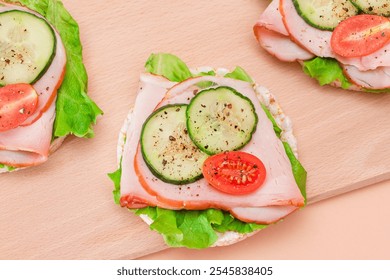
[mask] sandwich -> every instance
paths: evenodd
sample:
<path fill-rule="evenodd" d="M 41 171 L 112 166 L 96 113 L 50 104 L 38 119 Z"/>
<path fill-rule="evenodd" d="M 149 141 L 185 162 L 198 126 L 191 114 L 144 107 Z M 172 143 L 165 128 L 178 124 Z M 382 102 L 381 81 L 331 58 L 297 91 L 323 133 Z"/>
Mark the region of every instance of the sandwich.
<path fill-rule="evenodd" d="M 302 64 L 304 72 L 317 80 L 321 86 L 327 84 L 351 90 L 375 92 L 388 92 L 390 87 L 390 6 L 387 1 L 353 0 L 321 1 L 288 0 L 273 0 L 262 14 L 254 26 L 254 33 L 259 43 L 266 51 L 280 60 L 289 62 L 296 61 Z"/>
<path fill-rule="evenodd" d="M 266 88 L 255 83 L 240 66 L 231 71 L 221 68 L 202 67 L 192 70 L 179 58 L 171 54 L 158 53 L 150 55 L 145 65 L 145 72 L 140 75 L 139 87 L 134 106 L 130 111 L 120 132 L 117 151 L 118 169 L 109 175 L 115 186 L 113 193 L 115 202 L 121 206 L 129 209 L 149 224 L 151 229 L 160 233 L 168 245 L 174 247 L 203 248 L 233 244 L 282 219 L 305 205 L 306 172 L 297 158 L 297 146 L 290 119 L 285 115 L 273 96 Z"/>
<path fill-rule="evenodd" d="M 64 7 L 60 1 L 54 0 L 31 1 L 23 0 L 9 0 L 0 2 L 0 152 L 0 173 L 7 172 L 44 163 L 52 152 L 58 149 L 65 137 L 72 134 L 78 137 L 93 137 L 92 126 L 102 112 L 99 108 L 87 95 L 87 74 L 82 59 L 82 47 L 80 42 L 78 25 Z"/>

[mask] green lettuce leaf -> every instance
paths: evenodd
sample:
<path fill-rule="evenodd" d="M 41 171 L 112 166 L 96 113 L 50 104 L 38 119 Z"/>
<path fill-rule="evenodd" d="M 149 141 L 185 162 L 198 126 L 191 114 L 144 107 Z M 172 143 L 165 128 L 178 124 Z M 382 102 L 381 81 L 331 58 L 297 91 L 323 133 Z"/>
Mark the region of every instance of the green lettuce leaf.
<path fill-rule="evenodd" d="M 266 114 L 267 116 L 270 120 L 272 122 L 274 131 L 278 138 L 282 137 L 281 136 L 282 129 L 278 126 L 273 116 L 268 109 L 264 104 L 261 104 L 262 108 Z"/>
<path fill-rule="evenodd" d="M 390 88 L 380 89 L 372 89 L 364 88 L 363 90 L 366 92 L 375 94 L 384 93 L 390 93 Z"/>
<path fill-rule="evenodd" d="M 211 70 L 212 71 L 205 72 L 201 72 L 196 75 L 197 76 L 214 76 L 216 75 L 215 71 Z"/>
<path fill-rule="evenodd" d="M 349 81 L 344 74 L 342 69 L 336 59 L 330 58 L 326 58 L 316 57 L 316 58 L 303 62 L 303 68 L 304 72 L 310 76 L 318 80 L 319 84 L 322 85 L 330 84 L 335 81 L 340 81 L 342 89 L 348 89 L 352 85 Z"/>
<path fill-rule="evenodd" d="M 213 82 L 207 81 L 203 81 L 205 82 L 201 82 L 197 83 L 197 86 L 203 89 L 203 88 L 207 88 L 213 86 L 214 84 Z M 216 75 L 215 71 L 211 70 L 212 71 L 205 72 L 201 72 L 195 75 L 196 77 L 203 76 L 214 76 Z"/>
<path fill-rule="evenodd" d="M 3 164 L 0 163 L 0 169 L 7 168 L 7 171 L 12 171 L 16 169 L 16 167 L 11 166 Z"/>
<path fill-rule="evenodd" d="M 200 249 L 209 247 L 217 241 L 218 237 L 217 232 L 235 231 L 241 233 L 248 233 L 266 227 L 265 225 L 260 225 L 252 223 L 245 223 L 236 219 L 228 213 L 218 209 L 196 210 L 191 211 L 185 210 L 178 211 L 163 209 L 156 207 L 146 207 L 135 211 L 136 215 L 146 215 L 154 221 L 149 228 L 160 233 L 168 245 L 172 247 L 183 247 Z"/>
<path fill-rule="evenodd" d="M 262 225 L 254 223 L 245 223 L 235 218 L 229 213 L 218 209 L 196 210 L 179 210 L 181 211 L 163 209 L 158 207 L 147 207 L 134 211 L 138 215 L 146 215 L 153 220 L 150 228 L 160 233 L 168 245 L 172 247 L 206 248 L 212 245 L 218 238 L 217 232 L 223 233 L 227 231 L 235 231 L 243 234 L 248 233 L 265 228 L 268 225 Z M 192 76 L 192 75 L 185 63 L 175 56 L 168 54 L 152 54 L 149 58 L 146 64 L 146 71 L 155 74 L 162 75 L 173 81 L 180 82 Z M 306 200 L 306 193 L 305 189 L 306 179 L 306 172 L 300 163 L 295 157 L 290 147 L 287 143 L 283 143 L 287 154 L 291 162 L 295 180 Z M 249 82 L 253 82 L 249 75 L 240 67 L 236 67 L 235 70 L 224 76 Z M 115 201 L 119 200 L 121 167 L 116 171 L 108 175 L 115 183 L 114 197 Z M 273 117 L 266 107 L 262 105 L 263 108 L 273 125 L 276 135 L 280 138 L 281 130 Z M 161 65 L 165 61 L 169 61 L 169 65 Z M 208 74 L 216 75 L 213 71 Z M 200 75 L 206 75 L 209 73 L 203 73 Z"/>
<path fill-rule="evenodd" d="M 253 83 L 253 82 L 252 78 L 248 75 L 244 69 L 238 66 L 231 72 L 226 74 L 224 77 L 230 78 L 238 80 L 247 81 L 245 82 Z"/>
<path fill-rule="evenodd" d="M 59 33 L 66 50 L 67 57 L 66 72 L 61 86 L 58 90 L 56 113 L 53 136 L 58 137 L 65 136 L 69 134 L 73 134 L 79 137 L 93 137 L 92 125 L 96 123 L 97 116 L 103 113 L 99 108 L 87 95 L 87 86 L 88 80 L 87 73 L 82 60 L 82 48 L 79 35 L 79 29 L 78 25 L 68 12 L 60 1 L 56 0 L 7 0 L 7 2 L 14 3 L 19 3 L 39 13 L 47 19 L 56 29 Z"/>
<path fill-rule="evenodd" d="M 295 156 L 290 146 L 287 142 L 283 142 L 284 147 L 287 155 L 291 163 L 292 167 L 292 171 L 296 182 L 300 190 L 302 195 L 304 198 L 306 204 L 306 185 L 307 173 L 306 171 L 299 161 Z"/>
<path fill-rule="evenodd" d="M 113 192 L 114 200 L 116 204 L 119 204 L 120 200 L 120 183 L 122 172 L 122 170 L 121 163 L 119 167 L 116 171 L 108 174 L 109 178 L 114 182 L 114 188 Z"/>
<path fill-rule="evenodd" d="M 13 166 L 6 166 L 8 170 L 8 171 L 12 171 L 18 168 L 15 167 Z"/>
<path fill-rule="evenodd" d="M 149 72 L 154 74 L 163 76 L 172 81 L 176 82 L 180 82 L 193 76 L 192 75 L 189 69 L 185 63 L 175 55 L 164 53 L 159 53 L 157 54 L 151 54 L 145 64 L 145 68 L 146 72 Z"/>
<path fill-rule="evenodd" d="M 216 241 L 218 237 L 212 227 L 212 223 L 216 221 L 207 215 L 208 211 L 175 211 L 158 208 L 156 220 L 151 225 L 151 229 L 160 232 L 165 232 L 164 237 L 165 241 L 170 245 L 174 247 L 185 246 L 189 248 L 203 248 L 211 246 Z"/>

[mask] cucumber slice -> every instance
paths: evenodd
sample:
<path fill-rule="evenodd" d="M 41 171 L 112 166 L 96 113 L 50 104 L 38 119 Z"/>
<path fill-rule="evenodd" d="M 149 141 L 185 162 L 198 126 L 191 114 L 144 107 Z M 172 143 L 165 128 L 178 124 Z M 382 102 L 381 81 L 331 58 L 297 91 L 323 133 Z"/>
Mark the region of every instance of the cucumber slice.
<path fill-rule="evenodd" d="M 55 55 L 56 45 L 56 37 L 52 28 L 45 20 L 37 16 L 27 12 L 16 10 L 12 10 L 0 13 L 0 86 L 19 83 L 27 83 L 31 84 L 38 80 L 46 71 Z"/>
<path fill-rule="evenodd" d="M 316 0 L 293 0 L 294 5 L 299 15 L 310 25 L 316 28 L 323 30 L 327 30 L 331 31 L 343 20 L 347 18 L 358 14 L 359 10 L 348 0 L 336 0 L 332 1 Z"/>
<path fill-rule="evenodd" d="M 202 151 L 210 155 L 216 154 L 226 151 L 238 150 L 244 146 L 249 142 L 256 127 L 258 120 L 253 103 L 248 98 L 231 88 L 225 86 L 221 87 L 204 90 L 198 93 L 191 101 L 187 109 L 187 126 L 190 138 Z"/>
<path fill-rule="evenodd" d="M 208 156 L 198 149 L 193 143 L 189 137 L 186 126 L 186 114 L 187 104 L 175 104 L 162 107 L 149 116 L 143 126 L 140 138 L 142 155 L 148 167 L 154 175 L 163 181 L 174 184 L 185 184 L 193 182 L 202 177 L 202 170 L 203 162 Z"/>
<path fill-rule="evenodd" d="M 368 14 L 373 14 L 388 17 L 390 16 L 390 5 L 389 0 L 350 0 L 357 8 Z"/>

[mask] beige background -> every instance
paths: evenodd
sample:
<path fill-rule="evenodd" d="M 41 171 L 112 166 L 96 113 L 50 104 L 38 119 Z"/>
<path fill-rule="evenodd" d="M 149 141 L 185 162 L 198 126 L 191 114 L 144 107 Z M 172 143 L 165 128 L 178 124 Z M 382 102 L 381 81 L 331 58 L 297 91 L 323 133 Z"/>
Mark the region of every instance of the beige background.
<path fill-rule="evenodd" d="M 151 231 L 136 217 L 113 203 L 111 192 L 113 187 L 105 173 L 115 170 L 117 135 L 128 110 L 134 103 L 139 75 L 148 56 L 153 52 L 168 52 L 176 54 L 192 67 L 205 65 L 232 68 L 239 64 L 259 83 L 266 86 L 277 96 L 287 115 L 292 118 L 300 150 L 300 158 L 309 173 L 307 190 L 310 204 L 342 193 L 347 194 L 311 205 L 278 224 L 237 245 L 200 251 L 172 248 L 147 258 L 375 258 L 390 258 L 389 226 L 390 206 L 390 181 L 362 189 L 362 187 L 390 179 L 390 126 L 389 117 L 390 95 L 363 94 L 319 86 L 302 73 L 299 65 L 280 62 L 266 54 L 257 44 L 252 33 L 252 26 L 268 2 L 259 0 L 226 1 L 162 1 L 88 1 L 64 0 L 65 5 L 80 24 L 81 36 L 84 48 L 84 59 L 89 75 L 89 93 L 106 113 L 95 128 L 96 138 L 88 140 L 69 137 L 61 149 L 52 156 L 48 162 L 41 166 L 0 176 L 0 259 L 124 259 L 141 257 L 166 248 L 159 235 Z"/>

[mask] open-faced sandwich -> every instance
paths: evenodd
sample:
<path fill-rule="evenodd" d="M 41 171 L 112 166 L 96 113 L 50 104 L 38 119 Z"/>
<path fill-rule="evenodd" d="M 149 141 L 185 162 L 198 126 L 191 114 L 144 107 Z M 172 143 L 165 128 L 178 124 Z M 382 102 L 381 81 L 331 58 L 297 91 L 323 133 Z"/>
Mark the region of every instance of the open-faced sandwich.
<path fill-rule="evenodd" d="M 190 70 L 183 61 L 172 54 L 151 54 L 145 65 L 146 71 L 140 77 L 140 84 L 134 107 L 130 111 L 120 134 L 118 148 L 118 170 L 108 176 L 115 182 L 114 196 L 116 203 L 133 210 L 149 224 L 150 228 L 162 234 L 167 245 L 178 247 L 201 248 L 232 244 L 261 229 L 280 220 L 305 205 L 305 194 L 306 172 L 296 157 L 296 143 L 289 118 L 285 116 L 275 99 L 267 89 L 254 83 L 242 68 L 238 67 L 232 71 L 207 67 Z"/>
<path fill-rule="evenodd" d="M 329 84 L 347 89 L 364 91 L 385 92 L 390 90 L 390 4 L 388 0 L 345 0 L 329 1 L 319 0 L 310 1 L 302 0 L 273 0 L 262 14 L 254 27 L 255 36 L 265 50 L 282 61 L 297 61 L 301 63 L 305 72 L 318 80 L 321 85 Z"/>
<path fill-rule="evenodd" d="M 87 75 L 82 60 L 82 49 L 79 37 L 78 25 L 65 9 L 60 1 L 54 0 L 31 1 L 23 0 L 11 1 L 0 1 L 0 173 L 40 164 L 46 161 L 50 153 L 59 147 L 65 136 L 73 134 L 79 137 L 90 137 L 94 134 L 91 127 L 95 122 L 97 116 L 102 113 L 96 105 L 86 94 L 87 86 Z"/>

